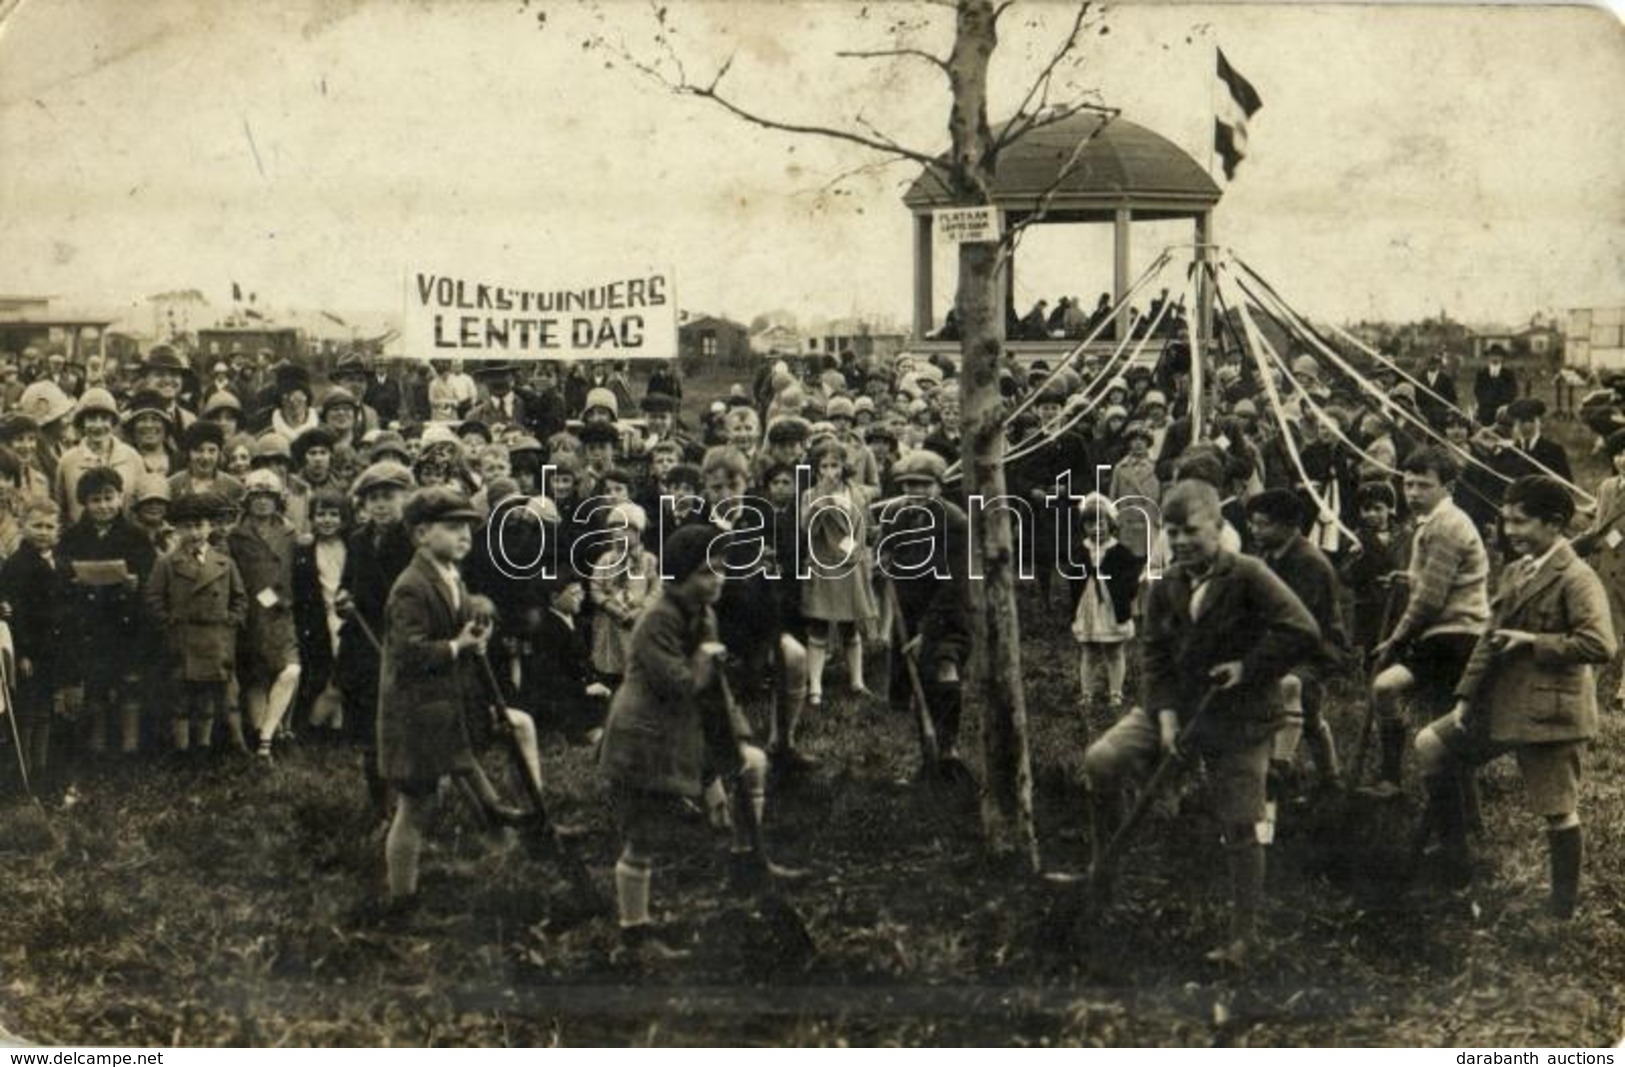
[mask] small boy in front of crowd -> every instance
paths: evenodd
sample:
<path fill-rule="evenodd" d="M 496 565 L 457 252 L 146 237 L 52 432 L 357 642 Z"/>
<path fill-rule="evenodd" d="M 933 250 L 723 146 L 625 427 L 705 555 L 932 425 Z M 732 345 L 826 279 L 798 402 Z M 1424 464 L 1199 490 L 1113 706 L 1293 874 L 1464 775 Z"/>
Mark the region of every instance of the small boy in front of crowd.
<path fill-rule="evenodd" d="M 144 593 L 149 612 L 163 630 L 166 675 L 180 686 L 180 699 L 171 705 L 171 738 L 175 753 L 210 750 L 214 725 L 226 708 L 227 686 L 234 669 L 237 630 L 246 615 L 248 595 L 233 559 L 211 544 L 215 517 L 222 505 L 213 492 L 181 494 L 170 510 L 178 541 L 173 551 L 157 560 Z M 235 749 L 246 752 L 240 714 L 227 720 L 231 740 Z"/>
<path fill-rule="evenodd" d="M 61 687 L 60 678 L 64 617 L 60 595 L 63 579 L 55 557 L 60 530 L 60 510 L 47 498 L 31 498 L 22 511 L 22 543 L 0 568 L 0 598 L 8 612 L 17 667 L 15 697 L 23 754 L 31 782 L 37 790 L 51 786 L 46 777 L 57 769 L 51 753 L 51 730 Z"/>

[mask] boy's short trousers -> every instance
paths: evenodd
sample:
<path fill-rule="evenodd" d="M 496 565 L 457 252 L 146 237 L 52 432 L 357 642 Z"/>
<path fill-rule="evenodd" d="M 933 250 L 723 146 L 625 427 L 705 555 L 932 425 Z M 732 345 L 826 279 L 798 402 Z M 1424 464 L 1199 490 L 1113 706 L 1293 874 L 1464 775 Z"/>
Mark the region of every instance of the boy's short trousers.
<path fill-rule="evenodd" d="M 1409 641 L 1395 660 L 1395 664 L 1406 668 L 1415 680 L 1412 692 L 1414 699 L 1422 703 L 1430 714 L 1436 714 L 1449 709 L 1454 702 L 1454 693 L 1478 640 L 1478 635 L 1470 633 L 1442 633 Z"/>
<path fill-rule="evenodd" d="M 640 854 L 649 855 L 678 850 L 704 838 L 706 822 L 688 802 L 678 795 L 615 784 L 611 790 L 611 800 L 621 841 Z"/>
<path fill-rule="evenodd" d="M 1268 738 L 1255 744 L 1226 750 L 1200 752 L 1207 774 L 1211 810 L 1222 825 L 1251 824 L 1263 819 L 1267 776 L 1272 743 Z M 1089 747 L 1084 759 L 1085 774 L 1102 785 L 1107 780 L 1121 783 L 1124 774 L 1147 775 L 1161 755 L 1161 731 L 1150 713 L 1135 707 Z"/>
<path fill-rule="evenodd" d="M 1493 741 L 1484 731 L 1466 726 L 1447 714 L 1427 726 L 1456 760 L 1470 767 L 1477 767 L 1511 751 L 1517 760 L 1527 809 L 1533 814 L 1544 817 L 1569 815 L 1577 811 L 1579 784 L 1583 774 L 1583 757 L 1587 742 L 1581 740 L 1530 744 L 1516 744 Z"/>

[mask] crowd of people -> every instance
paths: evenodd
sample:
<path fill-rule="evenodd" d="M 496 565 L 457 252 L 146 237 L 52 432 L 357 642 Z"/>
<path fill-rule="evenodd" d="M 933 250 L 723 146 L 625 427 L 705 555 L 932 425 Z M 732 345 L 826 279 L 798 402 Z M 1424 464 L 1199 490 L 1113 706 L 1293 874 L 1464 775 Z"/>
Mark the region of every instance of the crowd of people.
<path fill-rule="evenodd" d="M 538 733 L 596 746 L 624 844 L 614 875 L 624 944 L 639 955 L 675 955 L 650 923 L 650 875 L 690 807 L 734 828 L 735 875 L 754 885 L 796 877 L 770 857 L 764 814 L 769 777 L 815 772 L 798 728 L 822 706 L 832 658 L 854 696 L 908 712 L 918 700 L 937 742 L 928 777 L 956 760 L 971 633 L 971 527 L 958 477 L 960 385 L 951 359 L 841 355 L 800 369 L 770 363 L 701 410 L 683 403 L 681 376 L 662 365 L 637 396 L 623 368 L 431 364 L 414 374 L 347 353 L 318 386 L 304 364 L 260 358 L 212 365 L 202 382 L 185 350 L 158 344 L 133 368 L 92 367 L 72 381 L 40 360 L 0 360 L 34 376 L 0 395 L 0 595 L 13 640 L 18 761 L 42 796 L 72 804 L 105 763 L 167 755 L 182 766 L 223 750 L 269 766 L 290 737 L 357 746 L 372 803 L 392 819 L 386 845 L 392 914 L 413 906 L 424 823 L 439 781 L 459 779 L 494 823 L 523 821 L 474 758 L 496 730 L 510 732 L 539 783 Z M 1254 940 L 1272 817 L 1289 794 L 1349 786 L 1322 705 L 1330 677 L 1368 676 L 1381 756 L 1373 795 L 1398 795 L 1410 750 L 1449 882 L 1468 879 L 1472 767 L 1510 751 L 1550 842 L 1553 913 L 1574 913 L 1582 861 L 1578 791 L 1585 745 L 1598 729 L 1593 669 L 1613 661 L 1625 589 L 1625 431 L 1603 442 L 1616 467 L 1579 534 L 1569 461 L 1501 353 L 1492 352 L 1465 410 L 1437 357 L 1415 377 L 1382 365 L 1360 372 L 1305 350 L 1269 382 L 1234 352 L 1214 359 L 1211 396 L 1192 397 L 1189 348 L 1171 336 L 1153 366 L 1004 366 L 998 385 L 1009 406 L 1007 484 L 1020 525 L 1025 611 L 1064 612 L 1079 651 L 1078 719 L 1096 847 L 1119 819 L 1123 787 L 1165 749 L 1204 757 L 1230 864 L 1234 927 L 1215 959 L 1244 963 Z M 1299 745 L 1310 749 L 1312 781 L 1294 768 Z M 1206 432 L 1193 434 L 1194 403 L 1204 404 Z"/>

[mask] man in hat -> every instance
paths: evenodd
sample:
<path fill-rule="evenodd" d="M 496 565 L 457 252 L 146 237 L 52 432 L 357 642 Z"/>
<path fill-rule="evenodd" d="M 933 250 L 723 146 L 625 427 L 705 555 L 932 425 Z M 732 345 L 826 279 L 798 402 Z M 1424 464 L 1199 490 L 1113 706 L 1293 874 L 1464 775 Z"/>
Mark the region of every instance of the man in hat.
<path fill-rule="evenodd" d="M 76 491 L 77 482 L 84 472 L 95 467 L 111 468 L 119 474 L 122 485 L 132 486 L 146 468 L 140 454 L 113 433 L 119 422 L 119 413 L 112 395 L 103 388 L 85 390 L 74 410 L 73 423 L 80 436 L 80 442 L 61 454 L 57 467 L 55 482 L 55 497 L 72 523 L 84 512 Z"/>
<path fill-rule="evenodd" d="M 370 420 L 365 428 L 383 427 L 399 423 L 405 403 L 405 396 L 401 382 L 393 375 L 387 362 L 381 359 L 375 360 L 365 380 L 364 388 L 359 395 Z"/>
<path fill-rule="evenodd" d="M 1520 397 L 1520 388 L 1514 371 L 1505 365 L 1506 349 L 1499 343 L 1492 343 L 1487 350 L 1486 365 L 1477 372 L 1474 383 L 1474 396 L 1478 423 L 1482 426 L 1492 425 L 1501 409 Z"/>
<path fill-rule="evenodd" d="M 671 441 L 677 444 L 681 452 L 682 462 L 698 464 L 703 458 L 705 451 L 704 447 L 683 431 L 677 424 L 677 400 L 672 396 L 656 392 L 648 392 L 641 404 L 645 418 L 644 439 L 645 449 L 661 441 Z"/>
<path fill-rule="evenodd" d="M 1447 368 L 1444 350 L 1436 350 L 1427 357 L 1420 379 L 1424 390 L 1418 401 L 1418 407 L 1422 415 L 1432 427 L 1442 432 L 1447 414 L 1458 404 L 1458 394 L 1454 378 Z"/>
<path fill-rule="evenodd" d="M 1022 516 L 1019 531 L 1027 561 L 1037 579 L 1038 593 L 1045 610 L 1049 607 L 1049 591 L 1061 558 L 1058 547 L 1071 542 L 1071 518 L 1075 511 L 1074 502 L 1094 489 L 1095 477 L 1088 440 L 1074 428 L 1063 429 L 1065 394 L 1054 384 L 1041 395 L 1035 405 L 1037 446 L 1026 456 L 1012 462 L 1006 472 L 1010 491 L 1028 503 L 1031 512 Z"/>
<path fill-rule="evenodd" d="M 196 414 L 182 407 L 181 396 L 188 385 L 195 383 L 193 371 L 171 345 L 160 344 L 153 347 L 140 365 L 138 388 L 152 391 L 163 397 L 165 413 L 177 433 L 196 420 Z"/>
<path fill-rule="evenodd" d="M 670 397 L 675 401 L 681 401 L 683 393 L 681 380 L 678 373 L 678 361 L 668 360 L 657 364 L 651 373 L 646 385 L 646 395 L 656 394 Z"/>
<path fill-rule="evenodd" d="M 538 439 L 544 441 L 565 429 L 567 422 L 567 403 L 559 383 L 557 366 L 551 361 L 539 361 L 533 364 L 534 369 L 527 405 L 529 420 L 524 429 Z"/>
<path fill-rule="evenodd" d="M 904 656 L 911 658 L 921 678 L 926 708 L 937 737 L 939 761 L 957 758 L 965 666 L 971 649 L 969 522 L 960 506 L 941 498 L 946 464 L 940 455 L 922 449 L 903 454 L 891 472 L 903 497 L 890 503 L 881 514 L 876 549 L 879 573 L 894 593 L 901 626 L 909 636 L 908 643 L 895 646 L 888 685 L 888 701 L 894 709 L 908 710 L 914 696 Z M 935 774 L 938 768 L 921 765 L 921 777 Z"/>
<path fill-rule="evenodd" d="M 1082 770 L 1089 790 L 1093 845 L 1097 858 L 1116 828 L 1124 780 L 1150 768 L 1159 751 L 1171 755 L 1181 752 L 1181 733 L 1190 726 L 1190 746 L 1207 764 L 1212 792 L 1209 808 L 1218 818 L 1231 884 L 1231 923 L 1228 943 L 1208 955 L 1211 962 L 1244 967 L 1252 951 L 1263 893 L 1265 853 L 1256 831 L 1265 814 L 1265 788 L 1273 737 L 1281 724 L 1280 681 L 1290 668 L 1314 653 L 1320 638 L 1316 623 L 1296 596 L 1260 561 L 1222 548 L 1218 492 L 1209 484 L 1184 480 L 1172 487 L 1163 503 L 1163 525 L 1174 561 L 1161 580 L 1150 584 L 1142 634 L 1147 707 L 1133 709 L 1086 751 Z"/>
<path fill-rule="evenodd" d="M 489 362 L 476 365 L 474 375 L 487 392 L 485 398 L 468 411 L 465 420 L 482 422 L 489 426 L 528 427 L 532 419 L 525 398 L 515 389 L 513 364 L 505 362 Z"/>
<path fill-rule="evenodd" d="M 1512 479 L 1532 474 L 1547 474 L 1572 483 L 1572 474 L 1566 450 L 1560 443 L 1542 436 L 1541 421 L 1546 411 L 1545 401 L 1531 397 L 1513 400 L 1506 409 L 1512 421 L 1513 435 L 1513 453 L 1503 471 Z"/>

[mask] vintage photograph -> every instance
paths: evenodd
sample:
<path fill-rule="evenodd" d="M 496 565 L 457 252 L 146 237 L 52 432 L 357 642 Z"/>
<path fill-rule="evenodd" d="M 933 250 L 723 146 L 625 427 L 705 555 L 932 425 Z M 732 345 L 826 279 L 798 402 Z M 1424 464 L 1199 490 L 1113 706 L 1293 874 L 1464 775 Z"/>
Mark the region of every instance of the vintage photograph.
<path fill-rule="evenodd" d="M 1036 1046 L 1586 1048 L 1625 1040 L 1625 126 L 1625 32 L 1606 7 L 929 0 L 0 0 L 0 1044 L 70 1047 Z"/>

